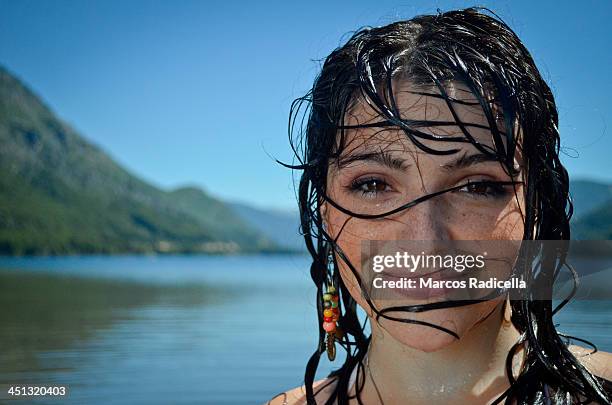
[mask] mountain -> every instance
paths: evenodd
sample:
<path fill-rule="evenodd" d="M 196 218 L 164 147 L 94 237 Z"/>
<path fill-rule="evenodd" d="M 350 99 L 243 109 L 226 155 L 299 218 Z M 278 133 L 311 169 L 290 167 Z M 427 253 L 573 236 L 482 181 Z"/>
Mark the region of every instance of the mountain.
<path fill-rule="evenodd" d="M 572 231 L 573 239 L 590 240 L 612 240 L 612 199 L 611 199 L 580 217 L 572 226 Z"/>
<path fill-rule="evenodd" d="M 142 180 L 119 165 L 102 150 L 85 139 L 67 124 L 63 122 L 31 91 L 4 68 L 0 67 L 0 254 L 46 254 L 152 252 L 253 252 L 284 250 L 240 218 L 225 203 L 195 188 L 184 188 L 168 192 L 160 189 Z"/>
<path fill-rule="evenodd" d="M 572 181 L 569 188 L 574 201 L 574 215 L 571 222 L 572 232 L 572 239 L 587 240 L 612 240 L 612 184 L 587 180 Z"/>
<path fill-rule="evenodd" d="M 276 241 L 267 235 L 265 231 L 254 225 L 237 214 L 234 210 L 231 203 L 227 203 L 211 197 L 200 189 L 195 187 L 183 187 L 170 192 L 171 197 L 175 207 L 186 213 L 199 221 L 205 228 L 218 237 L 224 240 L 230 240 L 232 239 L 241 244 L 247 244 L 252 240 L 259 238 L 263 238 L 262 240 L 270 241 L 283 249 L 289 246 L 280 241 Z"/>
<path fill-rule="evenodd" d="M 299 233 L 300 220 L 298 211 L 264 209 L 252 207 L 251 205 L 235 202 L 229 202 L 229 206 L 241 219 L 260 231 L 269 239 L 278 244 L 292 249 L 306 251 L 304 237 Z"/>
<path fill-rule="evenodd" d="M 589 180 L 575 180 L 570 182 L 570 195 L 572 196 L 574 204 L 574 219 L 578 220 L 583 215 L 605 203 L 612 201 L 612 184 Z"/>

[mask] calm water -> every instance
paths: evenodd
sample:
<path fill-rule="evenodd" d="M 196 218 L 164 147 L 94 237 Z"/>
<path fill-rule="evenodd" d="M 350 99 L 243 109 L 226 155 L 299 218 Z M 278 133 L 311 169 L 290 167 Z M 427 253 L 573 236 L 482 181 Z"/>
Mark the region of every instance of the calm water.
<path fill-rule="evenodd" d="M 0 315 L 0 383 L 60 383 L 70 385 L 69 403 L 187 404 L 191 403 L 232 404 L 254 404 L 263 402 L 283 389 L 301 385 L 305 364 L 316 345 L 314 289 L 308 276 L 309 262 L 306 256 L 246 256 L 240 257 L 172 256 L 154 257 L 120 256 L 112 257 L 19 258 L 0 258 L 0 300 L 3 309 Z M 601 350 L 612 351 L 612 304 L 604 301 L 575 302 L 554 319 L 562 331 L 592 340 Z M 320 368 L 320 377 L 331 371 L 331 365 L 325 361 Z"/>

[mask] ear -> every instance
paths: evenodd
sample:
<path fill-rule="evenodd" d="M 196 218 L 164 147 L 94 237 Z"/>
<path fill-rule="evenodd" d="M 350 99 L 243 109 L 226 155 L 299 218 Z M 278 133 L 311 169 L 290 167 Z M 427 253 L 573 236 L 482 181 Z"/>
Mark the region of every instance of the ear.
<path fill-rule="evenodd" d="M 328 214 L 329 212 L 328 207 L 328 203 L 325 201 L 320 204 L 320 212 L 323 228 L 326 232 L 329 232 L 329 228 L 328 223 L 329 223 L 328 218 Z"/>

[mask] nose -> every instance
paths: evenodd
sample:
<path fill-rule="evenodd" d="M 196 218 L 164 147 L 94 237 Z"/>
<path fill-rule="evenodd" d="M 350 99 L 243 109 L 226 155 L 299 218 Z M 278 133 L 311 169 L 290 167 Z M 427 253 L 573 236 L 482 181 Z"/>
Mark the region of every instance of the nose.
<path fill-rule="evenodd" d="M 405 210 L 401 213 L 397 219 L 400 223 L 397 232 L 397 240 L 403 240 L 436 241 L 437 240 L 450 240 L 451 236 L 449 218 L 445 211 L 445 207 L 434 197 Z"/>

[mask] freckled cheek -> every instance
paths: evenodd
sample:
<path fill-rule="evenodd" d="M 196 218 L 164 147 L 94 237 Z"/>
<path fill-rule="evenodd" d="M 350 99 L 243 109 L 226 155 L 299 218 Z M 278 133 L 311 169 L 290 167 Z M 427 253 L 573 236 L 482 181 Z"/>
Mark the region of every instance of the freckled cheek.
<path fill-rule="evenodd" d="M 460 240 L 484 240 L 489 239 L 496 229 L 498 220 L 497 215 L 484 212 L 477 212 L 467 210 L 460 212 L 456 212 L 446 218 L 447 229 L 451 239 Z"/>
<path fill-rule="evenodd" d="M 383 240 L 392 238 L 389 234 L 389 229 L 380 223 L 356 218 L 352 218 L 344 225 L 347 217 L 339 217 L 330 218 L 330 226 L 331 236 L 335 239 L 337 236 L 337 243 L 342 251 L 358 272 L 361 272 L 361 262 L 362 242 L 370 240 Z M 350 274 L 350 270 L 341 258 L 336 257 L 341 269 L 346 270 L 346 274 Z"/>
<path fill-rule="evenodd" d="M 502 217 L 498 221 L 498 225 L 496 228 L 492 239 L 502 239 L 515 240 L 522 239 L 524 234 L 524 219 L 519 211 L 513 211 L 507 213 Z"/>
<path fill-rule="evenodd" d="M 461 206 L 448 204 L 440 206 L 438 212 L 440 224 L 446 227 L 449 237 L 456 240 L 479 240 L 502 239 L 521 239 L 523 235 L 523 225 L 524 221 L 519 206 L 515 200 L 513 200 L 502 206 L 485 206 L 471 205 Z"/>

